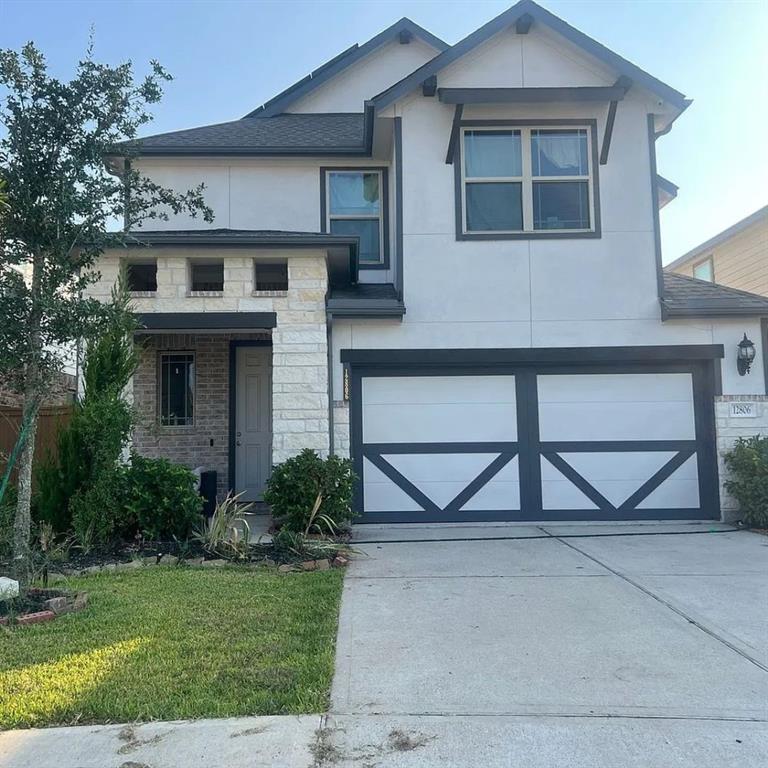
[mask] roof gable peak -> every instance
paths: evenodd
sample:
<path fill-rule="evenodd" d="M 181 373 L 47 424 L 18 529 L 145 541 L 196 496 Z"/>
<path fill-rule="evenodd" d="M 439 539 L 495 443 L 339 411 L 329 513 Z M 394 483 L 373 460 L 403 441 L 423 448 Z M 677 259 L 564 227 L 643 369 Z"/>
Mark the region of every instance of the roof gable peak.
<path fill-rule="evenodd" d="M 319 67 L 259 107 L 243 117 L 271 117 L 281 113 L 294 102 L 303 97 L 387 43 L 397 40 L 404 44 L 415 38 L 421 40 L 441 52 L 449 49 L 449 45 L 405 16 L 363 44 L 354 44 Z"/>
<path fill-rule="evenodd" d="M 383 109 L 417 88 L 427 79 L 505 29 L 516 27 L 517 34 L 527 34 L 531 27 L 539 23 L 546 26 L 609 67 L 681 110 L 685 109 L 690 103 L 683 94 L 654 77 L 585 34 L 576 29 L 532 0 L 521 0 L 455 44 L 437 55 L 424 65 L 373 98 L 372 103 L 376 109 Z"/>

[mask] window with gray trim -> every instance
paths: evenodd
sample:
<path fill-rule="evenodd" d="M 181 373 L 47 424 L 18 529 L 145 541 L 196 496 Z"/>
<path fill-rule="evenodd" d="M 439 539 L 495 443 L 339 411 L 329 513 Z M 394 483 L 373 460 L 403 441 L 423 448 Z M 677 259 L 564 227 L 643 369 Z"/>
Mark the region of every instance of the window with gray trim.
<path fill-rule="evenodd" d="M 194 353 L 185 353 L 173 352 L 160 354 L 159 399 L 159 409 L 160 425 L 165 426 L 191 426 L 194 422 L 194 386 L 195 380 Z"/>
<path fill-rule="evenodd" d="M 359 261 L 361 267 L 382 264 L 384 260 L 385 222 L 383 199 L 384 195 L 383 185 L 384 179 L 381 170 L 329 170 L 326 175 L 326 211 L 328 231 L 333 234 L 358 236 L 360 240 Z"/>
<path fill-rule="evenodd" d="M 464 234 L 494 235 L 558 232 L 563 234 L 593 232 L 595 227 L 594 207 L 595 203 L 591 127 L 516 126 L 466 127 L 462 129 L 463 156 L 461 169 L 462 225 Z"/>

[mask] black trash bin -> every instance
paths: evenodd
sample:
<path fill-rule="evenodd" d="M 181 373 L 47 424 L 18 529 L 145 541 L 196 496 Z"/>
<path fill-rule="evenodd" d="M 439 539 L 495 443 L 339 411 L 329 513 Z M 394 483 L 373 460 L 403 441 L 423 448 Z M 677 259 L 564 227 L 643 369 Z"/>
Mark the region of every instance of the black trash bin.
<path fill-rule="evenodd" d="M 211 517 L 215 511 L 216 499 L 217 473 L 215 470 L 201 471 L 200 478 L 199 494 L 203 497 L 204 501 L 203 512 L 206 517 Z"/>

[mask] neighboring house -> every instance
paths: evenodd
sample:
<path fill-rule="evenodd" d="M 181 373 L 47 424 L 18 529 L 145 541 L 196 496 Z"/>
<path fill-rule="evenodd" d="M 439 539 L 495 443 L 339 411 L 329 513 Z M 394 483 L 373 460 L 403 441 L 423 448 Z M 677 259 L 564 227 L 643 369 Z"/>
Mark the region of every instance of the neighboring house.
<path fill-rule="evenodd" d="M 230 488 L 258 500 L 272 466 L 305 448 L 351 456 L 358 478 L 355 501 L 363 522 L 712 518 L 721 516 L 717 451 L 741 426 L 751 432 L 768 425 L 760 317 L 768 315 L 768 300 L 710 285 L 704 295 L 691 280 L 662 272 L 658 209 L 675 188 L 656 174 L 655 144 L 690 103 L 684 96 L 528 0 L 524 0 L 451 47 L 405 18 L 360 47 L 355 45 L 240 120 L 144 138 L 137 166 L 158 182 L 183 190 L 205 181 L 215 229 L 196 219 L 175 217 L 159 231 L 136 232 L 136 246 L 103 255 L 96 295 L 107 296 L 122 261 L 126 263 L 143 326 L 141 362 L 133 383 L 133 399 L 143 419 L 133 438 L 137 450 L 218 471 L 220 494 Z M 746 334 L 754 343 L 758 360 L 744 376 L 737 371 L 738 344 Z M 732 398 L 757 414 L 754 418 L 729 417 Z M 123 159 L 110 159 L 117 174 Z"/>
<path fill-rule="evenodd" d="M 665 271 L 720 284 L 741 290 L 768 296 L 768 206 L 765 206 L 667 265 Z"/>

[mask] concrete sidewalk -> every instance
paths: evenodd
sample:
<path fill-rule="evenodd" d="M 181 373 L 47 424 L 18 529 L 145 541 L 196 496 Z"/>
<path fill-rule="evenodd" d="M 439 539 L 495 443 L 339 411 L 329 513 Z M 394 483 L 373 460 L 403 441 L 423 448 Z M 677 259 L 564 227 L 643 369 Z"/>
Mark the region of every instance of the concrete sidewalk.
<path fill-rule="evenodd" d="M 315 764 L 314 755 L 317 735 L 325 719 L 318 714 L 294 717 L 253 717 L 190 721 L 149 723 L 141 725 L 82 726 L 61 728 L 18 730 L 0 734 L 0 768 L 309 768 Z"/>

